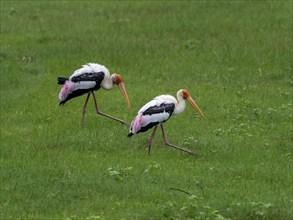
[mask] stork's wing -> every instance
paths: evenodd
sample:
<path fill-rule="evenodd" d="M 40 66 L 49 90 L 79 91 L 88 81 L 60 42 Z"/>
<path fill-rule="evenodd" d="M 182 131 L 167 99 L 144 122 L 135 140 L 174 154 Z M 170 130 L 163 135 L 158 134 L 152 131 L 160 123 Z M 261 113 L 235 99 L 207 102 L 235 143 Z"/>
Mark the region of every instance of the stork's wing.
<path fill-rule="evenodd" d="M 175 104 L 173 103 L 163 103 L 158 106 L 157 105 L 150 107 L 143 112 L 141 113 L 144 115 L 150 115 L 164 113 L 169 113 L 170 115 L 171 116 L 175 108 Z"/>
<path fill-rule="evenodd" d="M 82 74 L 79 74 L 81 75 L 71 77 L 70 79 L 72 82 L 87 81 L 94 81 L 98 83 L 99 85 L 103 80 L 105 75 L 104 72 L 86 72 Z"/>

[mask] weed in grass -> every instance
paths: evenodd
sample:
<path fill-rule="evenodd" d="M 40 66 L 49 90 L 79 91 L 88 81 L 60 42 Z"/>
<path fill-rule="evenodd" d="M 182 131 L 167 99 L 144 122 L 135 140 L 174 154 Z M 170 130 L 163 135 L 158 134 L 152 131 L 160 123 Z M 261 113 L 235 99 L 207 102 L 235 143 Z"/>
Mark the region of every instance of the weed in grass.
<path fill-rule="evenodd" d="M 169 202 L 163 207 L 164 211 L 164 218 L 171 219 L 216 219 L 220 220 L 229 219 L 234 219 L 237 214 L 239 210 L 243 210 L 244 206 L 247 211 L 246 213 L 240 213 L 241 219 L 256 219 L 261 220 L 270 219 L 274 219 L 274 215 L 273 211 L 274 209 L 274 205 L 270 203 L 254 202 L 249 202 L 248 204 L 244 204 L 240 202 L 238 202 L 231 204 L 231 207 L 229 207 L 224 210 L 218 210 L 213 208 L 204 202 L 204 197 L 199 197 L 195 195 L 191 195 L 187 197 L 184 203 Z"/>
<path fill-rule="evenodd" d="M 148 173 L 153 171 L 154 170 L 161 169 L 161 165 L 157 162 L 156 161 L 152 161 L 150 165 L 142 172 L 144 173 Z"/>
<path fill-rule="evenodd" d="M 195 195 L 190 195 L 183 204 L 179 204 L 175 202 L 168 202 L 166 206 L 164 206 L 164 218 L 169 219 L 207 219 L 226 220 L 231 219 L 225 217 L 220 214 L 218 210 L 211 208 L 210 206 L 203 203 L 202 198 L 200 198 Z"/>
<path fill-rule="evenodd" d="M 115 179 L 117 181 L 121 181 L 126 180 L 124 179 L 128 177 L 126 176 L 132 175 L 131 171 L 132 169 L 132 167 L 128 167 L 124 168 L 114 167 L 116 168 L 109 167 L 108 170 L 109 175 Z"/>
<path fill-rule="evenodd" d="M 270 214 L 272 208 L 273 210 L 273 205 L 270 203 L 254 202 L 250 202 L 251 210 L 248 216 L 253 219 L 261 219 L 261 220 L 265 219 L 269 219 L 271 215 Z"/>

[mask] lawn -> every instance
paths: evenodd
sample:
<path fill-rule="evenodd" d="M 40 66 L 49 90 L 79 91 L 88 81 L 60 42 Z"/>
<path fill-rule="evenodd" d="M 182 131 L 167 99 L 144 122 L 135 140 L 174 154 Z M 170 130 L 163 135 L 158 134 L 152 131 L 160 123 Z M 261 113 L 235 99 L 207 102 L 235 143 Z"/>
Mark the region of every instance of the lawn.
<path fill-rule="evenodd" d="M 293 151 L 292 104 L 293 87 L 292 68 L 292 1 L 72 1 L 9 1 L 1 0 L 1 168 L 0 219 L 267 219 L 293 219 L 292 155 Z M 63 106 L 59 107 L 57 77 L 70 75 L 84 63 L 95 62 L 105 65 L 113 73 L 122 74 L 131 103 L 129 111 L 117 86 L 110 91 L 100 90 L 96 92 L 98 103 L 102 111 L 130 122 L 142 105 L 161 93 L 175 95 L 179 89 L 186 88 L 206 116 L 202 120 L 188 103 L 183 114 L 171 118 L 165 125 L 166 134 L 170 142 L 197 152 L 199 156 L 195 157 L 163 145 L 162 135 L 157 132 L 150 157 L 147 146 L 151 131 L 127 138 L 129 128 L 111 120 L 95 114 L 93 99 L 90 98 L 85 121 L 85 128 L 81 128 L 81 115 L 86 96 L 71 100 Z"/>

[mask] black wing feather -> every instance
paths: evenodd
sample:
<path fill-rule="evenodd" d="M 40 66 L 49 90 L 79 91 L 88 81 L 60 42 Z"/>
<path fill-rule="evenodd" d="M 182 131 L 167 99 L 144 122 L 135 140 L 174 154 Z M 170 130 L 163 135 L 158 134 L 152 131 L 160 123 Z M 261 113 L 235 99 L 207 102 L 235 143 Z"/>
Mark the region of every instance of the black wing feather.
<path fill-rule="evenodd" d="M 163 103 L 159 106 L 154 106 L 149 108 L 141 114 L 145 115 L 149 115 L 162 113 L 166 112 L 170 114 L 170 116 L 171 116 L 175 108 L 175 104 L 171 103 Z"/>
<path fill-rule="evenodd" d="M 100 84 L 103 80 L 105 75 L 105 73 L 101 71 L 102 72 L 93 72 L 85 73 L 75 77 L 72 77 L 71 80 L 72 82 L 87 81 L 94 81 L 98 83 L 96 84 Z"/>
<path fill-rule="evenodd" d="M 92 91 L 92 89 L 78 89 L 80 90 L 76 90 L 69 94 L 66 99 L 60 102 L 59 105 L 64 105 L 67 101 L 71 99 L 82 95 L 88 93 Z M 97 87 L 98 90 L 100 87 Z"/>
<path fill-rule="evenodd" d="M 65 84 L 66 81 L 69 80 L 67 77 L 58 77 L 58 84 L 62 85 Z"/>

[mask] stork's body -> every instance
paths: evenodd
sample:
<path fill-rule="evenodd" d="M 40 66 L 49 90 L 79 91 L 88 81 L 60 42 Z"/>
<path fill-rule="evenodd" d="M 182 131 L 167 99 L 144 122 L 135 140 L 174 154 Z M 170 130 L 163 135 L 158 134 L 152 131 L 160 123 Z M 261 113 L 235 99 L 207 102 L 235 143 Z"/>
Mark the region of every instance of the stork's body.
<path fill-rule="evenodd" d="M 162 132 L 164 140 L 164 145 L 170 146 L 188 153 L 194 155 L 195 153 L 186 149 L 178 147 L 178 146 L 168 143 L 164 132 L 163 123 L 167 121 L 172 115 L 176 115 L 182 113 L 185 108 L 185 100 L 188 100 L 193 107 L 199 112 L 202 117 L 204 115 L 193 100 L 186 89 L 182 89 L 177 92 L 177 96 L 178 102 L 174 97 L 170 95 L 161 95 L 156 97 L 151 101 L 144 105 L 138 112 L 138 114 L 131 123 L 130 132 L 127 137 L 131 137 L 134 134 L 141 133 L 139 132 L 144 132 L 154 127 L 152 135 L 149 141 L 149 153 L 154 136 L 158 125 L 160 125 Z"/>
<path fill-rule="evenodd" d="M 99 64 L 93 63 L 89 63 L 84 65 L 79 69 L 74 72 L 69 78 L 63 77 L 58 77 L 58 84 L 62 84 L 63 86 L 59 94 L 60 105 L 64 105 L 67 101 L 73 98 L 80 96 L 84 94 L 88 94 L 83 108 L 82 119 L 82 127 L 84 124 L 84 118 L 88 101 L 90 94 L 94 95 L 93 96 L 96 109 L 96 113 L 107 117 L 120 122 L 126 125 L 129 124 L 119 119 L 101 112 L 98 107 L 95 96 L 94 91 L 98 90 L 102 87 L 104 89 L 108 90 L 112 88 L 114 84 L 118 85 L 122 93 L 123 94 L 128 105 L 130 108 L 130 102 L 126 90 L 124 86 L 122 77 L 118 74 L 112 74 L 111 76 L 109 70 L 104 66 Z"/>

